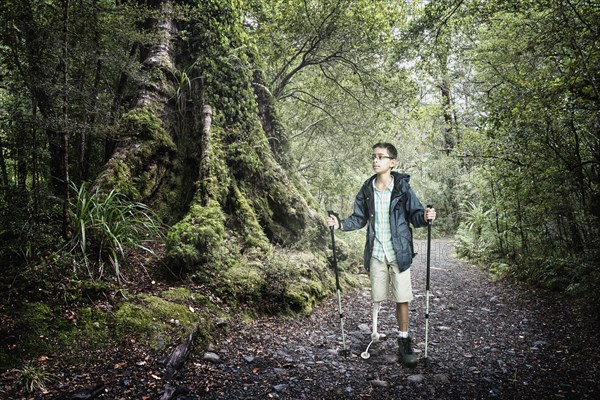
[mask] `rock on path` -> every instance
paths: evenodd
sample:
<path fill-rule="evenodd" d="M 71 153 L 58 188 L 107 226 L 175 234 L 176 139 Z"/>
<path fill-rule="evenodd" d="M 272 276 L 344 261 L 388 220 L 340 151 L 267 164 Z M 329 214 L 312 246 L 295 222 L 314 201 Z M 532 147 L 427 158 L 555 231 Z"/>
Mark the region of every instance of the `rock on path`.
<path fill-rule="evenodd" d="M 353 292 L 345 292 L 342 300 L 347 345 L 352 352 L 348 358 L 337 354 L 342 347 L 336 297 L 320 305 L 311 314 L 293 319 L 263 318 L 252 323 L 233 322 L 226 333 L 215 339 L 207 356 L 197 355 L 190 360 L 176 383 L 191 389 L 185 398 L 228 399 L 401 399 L 472 399 L 476 398 L 521 399 L 595 399 L 600 391 L 598 335 L 571 307 L 548 295 L 515 287 L 504 281 L 493 282 L 484 271 L 452 258 L 451 240 L 433 240 L 432 247 L 428 364 L 424 364 L 425 242 L 416 241 L 419 253 L 413 265 L 412 276 L 415 299 L 411 304 L 411 336 L 420 362 L 417 368 L 410 370 L 398 364 L 396 337 L 398 333 L 391 303 L 385 302 L 379 314 L 379 331 L 388 335 L 387 339 L 371 346 L 369 360 L 359 357 L 370 341 L 370 304 L 368 288 Z"/>

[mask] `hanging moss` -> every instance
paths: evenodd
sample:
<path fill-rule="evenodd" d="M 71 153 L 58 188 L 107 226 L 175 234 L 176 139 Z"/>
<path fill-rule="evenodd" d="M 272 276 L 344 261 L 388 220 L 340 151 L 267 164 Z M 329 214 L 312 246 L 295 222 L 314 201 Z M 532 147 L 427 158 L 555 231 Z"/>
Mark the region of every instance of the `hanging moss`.
<path fill-rule="evenodd" d="M 198 204 L 193 205 L 186 216 L 172 228 L 167 237 L 167 256 L 171 264 L 181 269 L 191 271 L 200 265 L 219 258 L 223 243 L 225 217 L 218 202 L 211 200 L 208 205 L 204 207 Z"/>
<path fill-rule="evenodd" d="M 120 129 L 124 140 L 136 139 L 137 146 L 125 146 L 113 155 L 102 175 L 97 179 L 96 184 L 105 189 L 114 189 L 135 201 L 142 201 L 150 196 L 156 183 L 161 180 L 161 171 L 156 164 L 169 164 L 168 160 L 170 156 L 176 149 L 175 145 L 160 119 L 157 115 L 157 111 L 150 107 L 135 109 L 125 114 L 122 118 Z"/>
<path fill-rule="evenodd" d="M 157 110 L 152 109 L 152 107 L 146 107 L 144 108 L 136 108 L 123 115 L 121 122 L 122 132 L 138 139 L 156 141 L 170 148 L 175 148 L 175 145 L 170 135 L 164 126 L 162 121 L 157 114 Z"/>
<path fill-rule="evenodd" d="M 205 193 L 207 197 L 220 203 L 224 204 L 227 198 L 231 184 L 231 180 L 229 168 L 226 162 L 227 157 L 222 145 L 221 138 L 223 129 L 219 125 L 219 118 L 217 118 L 211 129 L 211 138 L 209 158 L 210 158 L 209 167 L 209 177 L 203 177 L 198 186 L 199 193 Z"/>
<path fill-rule="evenodd" d="M 268 249 L 269 245 L 268 239 L 264 233 L 262 228 L 259 223 L 255 212 L 248 202 L 245 195 L 239 188 L 237 184 L 233 184 L 232 205 L 233 211 L 239 221 L 244 237 L 245 247 L 256 247 L 264 250 Z"/>

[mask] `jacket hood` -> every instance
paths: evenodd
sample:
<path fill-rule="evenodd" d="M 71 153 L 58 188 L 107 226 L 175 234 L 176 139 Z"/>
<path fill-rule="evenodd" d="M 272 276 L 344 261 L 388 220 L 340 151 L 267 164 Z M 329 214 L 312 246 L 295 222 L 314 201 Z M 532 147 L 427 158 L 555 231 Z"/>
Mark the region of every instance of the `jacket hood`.
<path fill-rule="evenodd" d="M 410 176 L 409 174 L 392 171 L 391 173 L 394 178 L 394 187 L 393 192 L 397 192 L 404 193 L 410 189 Z M 372 187 L 372 184 L 378 175 L 374 174 L 364 182 L 363 186 Z"/>

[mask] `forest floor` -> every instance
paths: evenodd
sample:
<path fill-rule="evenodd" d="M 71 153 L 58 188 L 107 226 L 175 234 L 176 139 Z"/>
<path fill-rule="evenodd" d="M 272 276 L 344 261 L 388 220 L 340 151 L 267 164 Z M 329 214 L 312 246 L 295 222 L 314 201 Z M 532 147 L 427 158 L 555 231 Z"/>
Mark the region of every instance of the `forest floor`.
<path fill-rule="evenodd" d="M 569 301 L 547 293 L 519 287 L 502 280 L 494 282 L 486 271 L 452 258 L 452 242 L 447 240 L 433 240 L 431 262 L 428 348 L 428 363 L 424 361 L 425 339 L 425 246 L 423 241 L 416 242 L 419 253 L 411 269 L 415 299 L 411 304 L 411 335 L 419 363 L 415 369 L 407 369 L 398 362 L 396 338 L 398 334 L 392 303 L 385 302 L 379 314 L 379 331 L 389 337 L 371 346 L 369 359 L 360 358 L 370 341 L 371 310 L 367 276 L 364 275 L 365 288 L 344 292 L 342 299 L 346 344 L 352 353 L 347 358 L 338 353 L 342 346 L 337 297 L 317 305 L 311 314 L 297 317 L 264 317 L 251 322 L 232 319 L 225 330 L 219 330 L 207 352 L 193 352 L 174 378 L 168 381 L 163 380 L 164 367 L 143 348 L 134 343 L 106 354 L 90 355 L 98 361 L 87 363 L 84 370 L 62 365 L 59 379 L 48 387 L 46 393 L 20 394 L 5 390 L 2 398 L 29 399 L 73 399 L 77 398 L 124 399 L 358 399 L 596 399 L 600 393 L 600 329 Z"/>

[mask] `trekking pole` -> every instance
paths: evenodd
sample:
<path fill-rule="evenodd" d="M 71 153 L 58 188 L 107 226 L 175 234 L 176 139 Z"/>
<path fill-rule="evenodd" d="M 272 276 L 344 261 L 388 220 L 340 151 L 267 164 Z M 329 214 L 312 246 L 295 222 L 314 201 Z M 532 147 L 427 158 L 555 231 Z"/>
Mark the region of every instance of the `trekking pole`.
<path fill-rule="evenodd" d="M 340 320 L 341 333 L 342 339 L 343 349 L 338 353 L 346 357 L 351 353 L 346 347 L 344 328 L 342 307 L 341 300 L 341 287 L 339 281 L 339 273 L 337 264 L 337 260 L 334 233 L 335 227 L 331 225 L 330 229 L 331 233 L 333 256 L 333 263 L 335 274 L 338 305 L 338 309 Z M 328 211 L 329 216 L 335 216 L 338 221 L 339 221 L 338 215 L 332 211 Z"/>
<path fill-rule="evenodd" d="M 429 309 L 430 275 L 430 266 L 431 244 L 431 229 L 432 221 L 428 219 L 427 222 L 427 247 L 426 270 L 426 298 L 425 321 L 425 344 L 424 359 L 426 366 L 428 363 L 428 335 Z M 427 205 L 428 210 L 434 207 L 431 205 Z"/>

